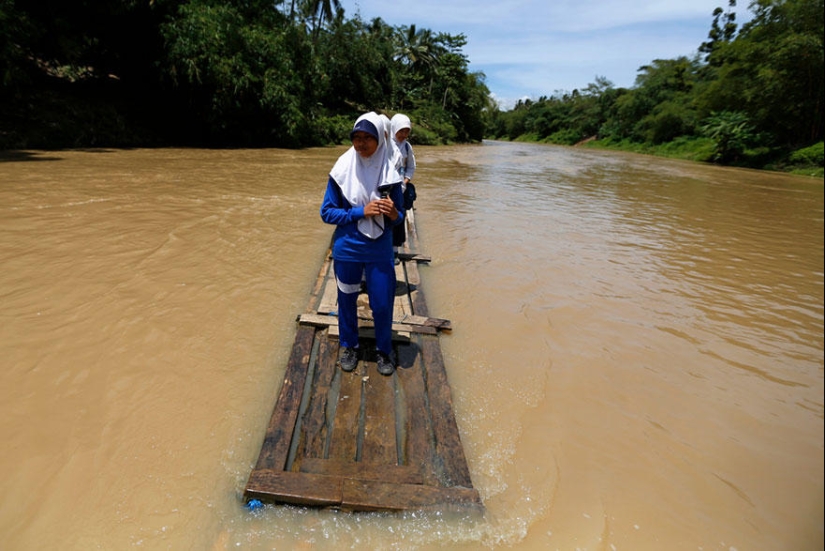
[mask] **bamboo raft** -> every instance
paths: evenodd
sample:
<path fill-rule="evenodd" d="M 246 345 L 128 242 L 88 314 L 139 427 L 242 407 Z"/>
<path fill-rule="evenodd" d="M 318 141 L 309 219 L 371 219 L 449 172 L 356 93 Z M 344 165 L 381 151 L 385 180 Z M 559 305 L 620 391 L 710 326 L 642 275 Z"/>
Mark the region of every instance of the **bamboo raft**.
<path fill-rule="evenodd" d="M 484 510 L 478 493 L 473 487 L 452 407 L 452 399 L 439 341 L 439 332 L 452 329 L 449 320 L 430 318 L 420 285 L 419 263 L 430 259 L 415 252 L 419 245 L 412 210 L 407 217 L 407 244 L 399 254 L 401 261 L 396 267 L 397 284 L 393 323 L 393 345 L 400 365 L 392 376 L 382 376 L 376 370 L 373 325 L 366 295 L 359 295 L 359 332 L 363 354 L 355 371 L 346 374 L 338 366 L 337 288 L 329 252 L 321 269 L 305 312 L 299 316 L 297 332 L 282 384 L 256 464 L 249 477 L 243 496 L 248 504 L 252 500 L 355 511 L 399 511 L 415 509 Z"/>

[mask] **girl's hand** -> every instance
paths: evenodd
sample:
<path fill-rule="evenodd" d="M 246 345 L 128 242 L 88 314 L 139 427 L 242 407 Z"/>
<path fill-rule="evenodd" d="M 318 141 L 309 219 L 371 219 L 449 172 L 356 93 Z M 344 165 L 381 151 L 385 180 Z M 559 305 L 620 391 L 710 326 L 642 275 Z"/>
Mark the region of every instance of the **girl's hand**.
<path fill-rule="evenodd" d="M 383 215 L 387 216 L 390 220 L 395 221 L 398 217 L 398 212 L 392 200 L 388 198 L 384 199 L 377 199 L 369 202 L 364 208 L 364 212 L 365 216 L 370 216 Z"/>

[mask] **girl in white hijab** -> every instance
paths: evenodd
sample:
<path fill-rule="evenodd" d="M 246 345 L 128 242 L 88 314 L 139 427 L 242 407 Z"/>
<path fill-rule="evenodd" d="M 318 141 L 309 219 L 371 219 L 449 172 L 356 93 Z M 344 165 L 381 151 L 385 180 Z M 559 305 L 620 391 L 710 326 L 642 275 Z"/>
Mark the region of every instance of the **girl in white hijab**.
<path fill-rule="evenodd" d="M 414 153 L 411 145 L 407 140 L 411 131 L 411 122 L 408 116 L 398 113 L 392 117 L 391 122 L 392 127 L 391 132 L 392 140 L 395 146 L 399 151 L 401 158 L 401 163 L 399 170 L 404 178 L 404 185 L 410 182 L 413 178 L 416 166 Z"/>
<path fill-rule="evenodd" d="M 416 197 L 415 187 L 411 181 L 415 172 L 416 164 L 412 148 L 407 139 L 411 131 L 411 122 L 408 116 L 398 113 L 391 118 L 391 141 L 398 152 L 399 158 L 397 167 L 403 178 L 402 187 L 404 194 L 404 205 L 406 210 L 411 210 Z M 393 243 L 396 253 L 406 241 L 406 224 L 394 226 L 394 234 Z"/>
<path fill-rule="evenodd" d="M 385 139 L 388 146 L 387 153 L 391 165 L 395 167 L 403 175 L 400 169 L 402 167 L 403 159 L 399 150 L 396 142 L 393 138 L 393 126 L 390 118 L 383 114 L 379 114 L 379 117 L 383 125 L 385 135 Z"/>
<path fill-rule="evenodd" d="M 404 221 L 402 179 L 392 162 L 380 117 L 372 111 L 358 118 L 350 134 L 353 146 L 341 155 L 331 170 L 323 203 L 319 212 L 323 221 L 336 226 L 333 236 L 332 253 L 338 289 L 339 342 L 341 347 L 339 357 L 341 368 L 345 371 L 353 371 L 358 363 L 360 350 L 358 336 L 357 301 L 363 274 L 375 323 L 378 372 L 390 376 L 396 367 L 392 348 L 391 329 L 395 288 L 392 241 L 392 227 Z"/>

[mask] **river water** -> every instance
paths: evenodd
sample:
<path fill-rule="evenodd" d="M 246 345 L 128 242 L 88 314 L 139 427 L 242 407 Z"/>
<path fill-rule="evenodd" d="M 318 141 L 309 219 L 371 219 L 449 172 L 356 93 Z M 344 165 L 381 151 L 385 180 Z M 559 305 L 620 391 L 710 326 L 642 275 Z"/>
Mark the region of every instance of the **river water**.
<path fill-rule="evenodd" d="M 329 170 L 341 149 L 279 150 L 143 149 L 0 153 L 0 549 L 303 549 L 820 550 L 823 542 L 823 182 L 802 177 L 547 145 L 487 142 L 476 146 L 418 147 L 416 216 L 423 252 L 434 259 L 421 269 L 431 315 L 450 319 L 455 330 L 441 338 L 458 423 L 472 476 L 487 508 L 483 518 L 431 514 L 353 514 L 276 505 L 252 512 L 243 507 L 242 495 L 280 385 L 296 326 L 332 232 L 317 215 Z"/>

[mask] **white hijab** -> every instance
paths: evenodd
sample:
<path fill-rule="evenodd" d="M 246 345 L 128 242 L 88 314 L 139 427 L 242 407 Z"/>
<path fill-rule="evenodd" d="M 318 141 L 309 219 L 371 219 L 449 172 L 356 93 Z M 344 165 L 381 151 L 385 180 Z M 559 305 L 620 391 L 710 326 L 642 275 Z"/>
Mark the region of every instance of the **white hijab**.
<path fill-rule="evenodd" d="M 389 148 L 384 132 L 384 124 L 376 113 L 370 112 L 359 116 L 353 128 L 362 120 L 366 120 L 374 126 L 378 134 L 378 147 L 370 158 L 364 158 L 356 152 L 354 147 L 350 147 L 336 162 L 329 175 L 340 188 L 343 196 L 353 206 L 364 206 L 374 199 L 380 198 L 379 185 L 400 183 L 402 179 L 388 154 Z M 382 235 L 384 227 L 384 215 L 377 215 L 362 218 L 358 222 L 358 230 L 370 239 L 376 239 Z"/>
<path fill-rule="evenodd" d="M 398 170 L 403 164 L 404 160 L 395 139 L 394 140 L 393 126 L 390 118 L 383 114 L 378 115 L 383 125 L 383 130 L 388 143 L 387 153 L 390 163 Z"/>
<path fill-rule="evenodd" d="M 396 134 L 399 131 L 406 128 L 411 130 L 411 122 L 408 116 L 398 113 L 392 117 L 391 122 L 391 134 L 394 142 L 398 143 L 397 142 Z"/>

